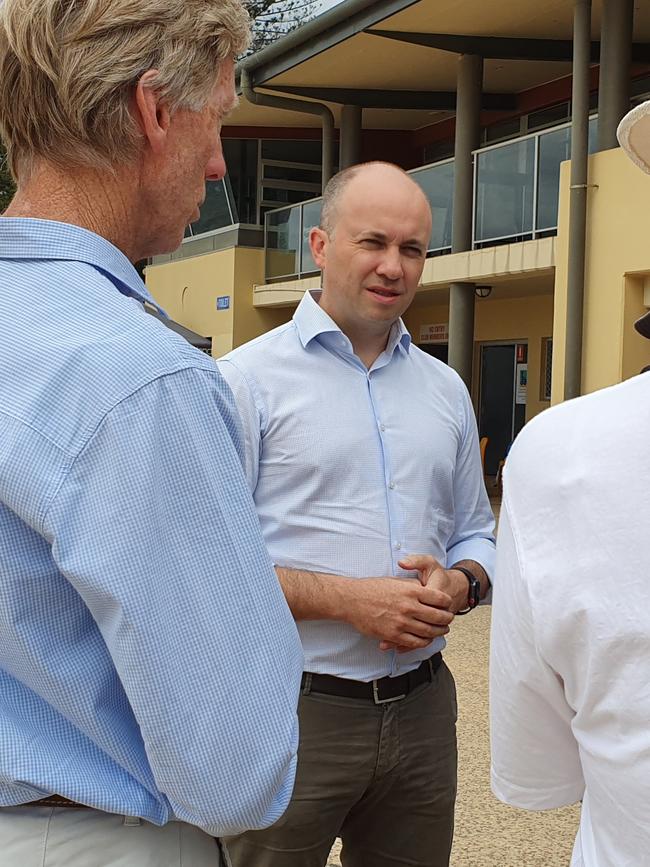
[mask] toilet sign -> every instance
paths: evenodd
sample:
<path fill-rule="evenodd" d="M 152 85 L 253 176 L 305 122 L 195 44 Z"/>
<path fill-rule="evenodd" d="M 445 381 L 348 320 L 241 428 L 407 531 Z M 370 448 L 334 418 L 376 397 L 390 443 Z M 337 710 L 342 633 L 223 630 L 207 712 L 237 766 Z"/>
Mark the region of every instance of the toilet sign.
<path fill-rule="evenodd" d="M 229 309 L 230 305 L 230 296 L 218 296 L 216 306 L 217 310 L 224 310 Z"/>

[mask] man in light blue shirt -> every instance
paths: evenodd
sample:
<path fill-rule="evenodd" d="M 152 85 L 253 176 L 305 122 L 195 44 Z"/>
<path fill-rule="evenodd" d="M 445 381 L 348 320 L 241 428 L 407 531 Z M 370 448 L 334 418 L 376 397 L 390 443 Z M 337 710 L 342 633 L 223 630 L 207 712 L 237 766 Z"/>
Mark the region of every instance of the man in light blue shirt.
<path fill-rule="evenodd" d="M 219 135 L 221 118 L 234 105 L 233 56 L 246 45 L 249 19 L 238 0 L 124 2 L 44 4 L 42 0 L 4 0 L 0 7 L 0 128 L 19 189 L 0 225 L 0 817 L 0 861 L 4 867 L 101 867 L 148 864 L 199 867 L 224 864 L 215 837 L 275 823 L 290 800 L 298 738 L 296 708 L 303 664 L 299 637 L 261 536 L 253 502 L 241 466 L 243 438 L 231 394 L 212 361 L 144 311 L 143 302 L 154 303 L 131 262 L 177 246 L 205 193 L 205 180 L 226 174 Z"/>
<path fill-rule="evenodd" d="M 298 625 L 306 657 L 300 711 L 301 734 L 296 785 L 292 802 L 281 821 L 268 830 L 241 835 L 228 842 L 234 867 L 324 867 L 334 837 L 341 834 L 346 865 L 440 867 L 449 864 L 456 782 L 455 697 L 453 679 L 439 656 L 454 613 L 469 611 L 487 591 L 494 558 L 493 518 L 484 487 L 475 420 L 468 392 L 454 371 L 414 347 L 400 318 L 414 297 L 423 268 L 431 224 L 429 205 L 418 186 L 400 169 L 383 163 L 350 168 L 336 176 L 325 191 L 321 227 L 310 232 L 312 254 L 323 272 L 322 293 L 305 294 L 291 322 L 231 352 L 218 364 L 233 391 L 244 424 L 246 468 L 268 549 Z"/>

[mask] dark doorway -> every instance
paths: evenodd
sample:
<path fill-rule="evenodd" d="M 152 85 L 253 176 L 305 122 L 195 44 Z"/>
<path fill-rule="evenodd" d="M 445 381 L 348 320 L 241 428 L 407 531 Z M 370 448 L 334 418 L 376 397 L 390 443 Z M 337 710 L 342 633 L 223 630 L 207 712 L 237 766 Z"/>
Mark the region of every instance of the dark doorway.
<path fill-rule="evenodd" d="M 527 344 L 512 344 L 481 345 L 479 419 L 479 437 L 488 436 L 488 441 L 485 459 L 485 475 L 496 475 L 500 460 L 504 460 L 508 449 L 514 438 L 525 422 Z"/>
<path fill-rule="evenodd" d="M 448 363 L 448 343 L 424 343 L 417 346 L 426 353 L 442 361 L 446 364 Z"/>

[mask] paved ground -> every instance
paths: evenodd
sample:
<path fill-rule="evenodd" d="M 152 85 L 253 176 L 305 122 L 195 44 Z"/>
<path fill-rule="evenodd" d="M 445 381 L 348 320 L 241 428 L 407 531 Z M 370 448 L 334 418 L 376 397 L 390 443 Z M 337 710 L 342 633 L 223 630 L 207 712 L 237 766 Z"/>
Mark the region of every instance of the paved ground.
<path fill-rule="evenodd" d="M 566 867 L 569 863 L 573 842 L 579 819 L 579 807 L 533 813 L 515 810 L 500 803 L 492 796 L 489 786 L 488 674 L 489 631 L 491 610 L 489 606 L 483 606 L 470 615 L 456 620 L 453 625 L 448 647 L 444 656 L 456 679 L 459 705 L 458 737 L 459 743 L 459 789 L 456 813 L 456 829 L 451 867 Z M 328 867 L 340 867 L 338 841 L 331 853 Z"/>

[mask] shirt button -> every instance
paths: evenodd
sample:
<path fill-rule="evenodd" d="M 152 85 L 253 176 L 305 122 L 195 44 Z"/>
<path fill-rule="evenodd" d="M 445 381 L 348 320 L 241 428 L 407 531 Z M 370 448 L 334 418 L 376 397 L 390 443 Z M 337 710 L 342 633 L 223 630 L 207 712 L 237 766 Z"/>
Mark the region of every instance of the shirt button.
<path fill-rule="evenodd" d="M 401 550 L 402 546 L 400 542 L 396 542 L 395 545 L 395 547 L 397 550 Z"/>
<path fill-rule="evenodd" d="M 383 433 L 386 429 L 384 424 L 380 424 L 380 429 Z"/>
<path fill-rule="evenodd" d="M 392 480 L 389 484 L 389 487 L 392 491 L 395 487 L 395 484 Z"/>

